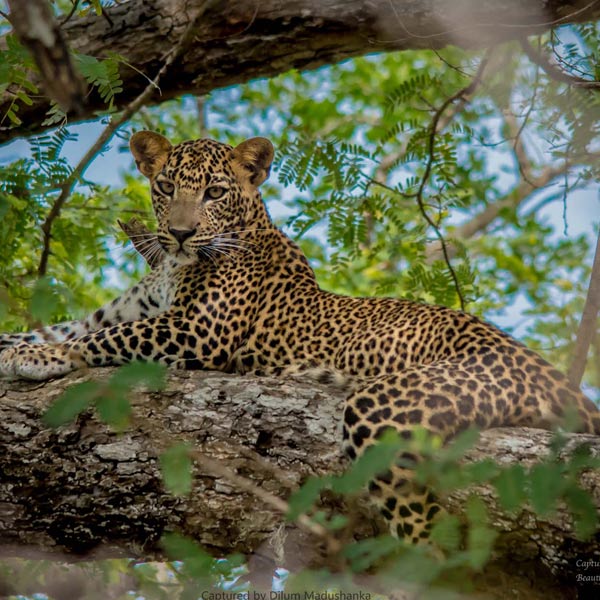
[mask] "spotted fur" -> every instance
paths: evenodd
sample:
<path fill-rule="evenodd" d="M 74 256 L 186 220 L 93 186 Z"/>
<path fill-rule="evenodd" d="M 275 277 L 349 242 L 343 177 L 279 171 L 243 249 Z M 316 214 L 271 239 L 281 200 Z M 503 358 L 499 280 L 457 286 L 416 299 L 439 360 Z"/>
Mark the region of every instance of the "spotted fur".
<path fill-rule="evenodd" d="M 150 179 L 158 227 L 157 238 L 168 258 L 109 311 L 100 309 L 82 336 L 50 345 L 18 344 L 0 353 L 0 373 L 43 380 L 82 366 L 119 365 L 135 360 L 181 363 L 198 368 L 241 373 L 295 371 L 318 368 L 348 376 L 354 381 L 344 409 L 344 447 L 352 459 L 362 453 L 390 427 L 406 438 L 420 425 L 446 440 L 467 427 L 517 426 L 549 427 L 571 409 L 578 413 L 582 431 L 600 433 L 600 414 L 594 404 L 542 358 L 495 327 L 471 315 L 446 308 L 390 298 L 351 298 L 320 290 L 307 260 L 297 245 L 272 224 L 257 187 L 267 178 L 273 155 L 271 143 L 261 137 L 248 140 L 235 148 L 210 140 L 188 141 L 173 147 L 160 135 L 142 131 L 132 137 L 131 147 L 140 171 Z M 426 537 L 439 507 L 429 492 L 412 486 L 407 468 L 394 468 L 371 483 L 371 490 L 395 533 L 414 541 Z"/>
<path fill-rule="evenodd" d="M 80 320 L 75 320 L 41 328 L 30 332 L 0 335 L 0 350 L 22 343 L 34 344 L 55 343 L 74 339 L 89 333 L 121 322 L 141 319 L 159 314 L 165 311 L 170 307 L 175 291 L 171 284 L 170 272 L 174 264 L 171 257 L 161 268 L 151 272 L 138 283 L 120 297 L 108 303 L 84 319 Z"/>

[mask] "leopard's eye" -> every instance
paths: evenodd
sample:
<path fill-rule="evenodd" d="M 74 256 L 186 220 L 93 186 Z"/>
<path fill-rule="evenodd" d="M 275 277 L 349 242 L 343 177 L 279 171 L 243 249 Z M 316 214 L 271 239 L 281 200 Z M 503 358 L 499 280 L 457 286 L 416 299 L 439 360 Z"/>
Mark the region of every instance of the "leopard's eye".
<path fill-rule="evenodd" d="M 167 180 L 159 180 L 155 183 L 160 191 L 161 192 L 166 195 L 172 195 L 175 187 L 173 183 Z"/>
<path fill-rule="evenodd" d="M 216 200 L 222 197 L 226 193 L 227 189 L 226 187 L 222 186 L 215 185 L 215 186 L 208 187 L 205 191 L 205 199 Z"/>

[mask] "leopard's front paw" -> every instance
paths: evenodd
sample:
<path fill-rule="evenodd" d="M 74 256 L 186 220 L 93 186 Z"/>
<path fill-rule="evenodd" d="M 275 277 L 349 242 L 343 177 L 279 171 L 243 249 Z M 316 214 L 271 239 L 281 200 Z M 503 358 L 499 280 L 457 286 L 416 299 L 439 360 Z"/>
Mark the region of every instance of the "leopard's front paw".
<path fill-rule="evenodd" d="M 17 377 L 35 380 L 43 380 L 62 375 L 74 370 L 77 366 L 64 350 L 60 347 L 40 344 L 19 343 L 0 352 L 0 375 L 11 377 Z"/>

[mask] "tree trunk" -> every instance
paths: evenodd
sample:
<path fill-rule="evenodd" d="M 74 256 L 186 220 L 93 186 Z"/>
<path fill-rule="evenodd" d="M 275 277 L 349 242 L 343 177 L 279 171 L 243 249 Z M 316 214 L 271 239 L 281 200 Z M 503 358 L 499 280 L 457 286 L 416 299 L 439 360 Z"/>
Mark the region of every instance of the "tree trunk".
<path fill-rule="evenodd" d="M 469 48 L 485 47 L 504 41 L 545 31 L 553 25 L 596 19 L 600 14 L 600 4 L 581 0 L 547 0 L 483 2 L 479 0 L 424 0 L 420 2 L 400 0 L 303 0 L 296 2 L 277 0 L 218 2 L 214 0 L 130 0 L 104 9 L 104 14 L 69 20 L 63 27 L 65 40 L 73 50 L 100 58 L 116 52 L 124 58 L 120 71 L 124 89 L 116 98 L 116 108 L 122 108 L 140 93 L 159 70 L 167 53 L 176 44 L 195 15 L 204 11 L 196 24 L 192 44 L 161 81 L 152 101 L 158 103 L 187 93 L 202 95 L 213 89 L 243 83 L 255 78 L 272 76 L 292 69 L 311 69 L 368 53 L 421 48 L 438 48 L 451 44 Z M 20 104 L 18 113 L 23 125 L 0 128 L 0 142 L 38 131 L 49 107 L 48 98 L 34 97 L 32 106 Z M 95 111 L 107 109 L 98 94 L 90 94 L 78 115 L 70 115 L 70 121 L 94 117 Z M 0 103 L 0 115 L 5 115 L 14 97 L 8 89 Z"/>
<path fill-rule="evenodd" d="M 164 532 L 177 531 L 195 539 L 217 557 L 237 551 L 252 557 L 250 562 L 288 567 L 291 571 L 328 564 L 321 541 L 301 526 L 285 522 L 282 513 L 251 490 L 252 486 L 283 500 L 308 476 L 341 471 L 347 463 L 340 452 L 340 420 L 343 398 L 323 386 L 287 380 L 204 372 L 170 371 L 166 389 L 160 393 L 137 390 L 130 395 L 134 413 L 128 430 L 118 435 L 99 421 L 90 409 L 73 422 L 54 431 L 43 426 L 39 416 L 68 385 L 90 379 L 106 380 L 116 369 L 104 368 L 44 383 L 0 381 L 0 548 L 2 555 L 89 558 L 124 556 L 150 560 L 162 557 L 159 541 Z M 512 517 L 498 510 L 491 490 L 483 488 L 476 491 L 489 504 L 494 526 L 500 532 L 496 563 L 504 578 L 525 576 L 545 599 L 548 583 L 562 581 L 572 592 L 583 560 L 600 560 L 600 535 L 585 543 L 576 539 L 566 510 L 541 518 L 526 510 Z M 540 430 L 515 428 L 486 431 L 466 461 L 490 457 L 503 463 L 531 464 L 547 454 L 551 433 Z M 157 457 L 166 447 L 179 441 L 187 441 L 200 453 L 195 468 L 192 494 L 176 498 L 163 488 Z M 361 538 L 386 529 L 372 507 L 363 498 L 353 507 L 354 537 Z M 588 471 L 581 480 L 600 508 L 600 472 Z M 567 453 L 583 443 L 589 444 L 593 453 L 600 456 L 600 437 L 572 434 Z M 448 509 L 460 514 L 466 493 L 460 491 L 446 500 Z M 323 497 L 325 508 L 344 509 L 339 498 Z M 215 471 L 215 463 L 239 477 L 241 484 Z"/>

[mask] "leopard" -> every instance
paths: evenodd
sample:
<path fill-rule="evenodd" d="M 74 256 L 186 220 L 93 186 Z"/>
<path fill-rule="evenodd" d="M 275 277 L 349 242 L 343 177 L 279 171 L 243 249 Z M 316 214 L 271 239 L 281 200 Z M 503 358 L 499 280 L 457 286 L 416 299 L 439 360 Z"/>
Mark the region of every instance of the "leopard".
<path fill-rule="evenodd" d="M 0 337 L 0 375 L 43 381 L 77 369 L 146 361 L 240 374 L 260 374 L 313 371 L 336 373 L 352 381 L 343 409 L 342 445 L 350 460 L 359 458 L 391 429 L 401 439 L 409 440 L 422 428 L 446 443 L 471 426 L 480 430 L 502 426 L 555 427 L 572 411 L 577 415 L 580 431 L 600 435 L 600 410 L 562 372 L 504 331 L 465 311 L 399 298 L 345 296 L 321 288 L 304 252 L 272 221 L 259 189 L 269 176 L 274 157 L 274 145 L 264 137 L 253 137 L 234 147 L 211 139 L 188 140 L 174 145 L 165 137 L 149 130 L 133 133 L 129 146 L 138 169 L 149 181 L 157 228 L 154 240 L 163 255 L 153 270 L 127 292 L 83 320 Z M 407 455 L 370 481 L 369 492 L 395 535 L 411 544 L 426 541 L 443 507 L 430 489 L 414 483 L 414 456 Z"/>

